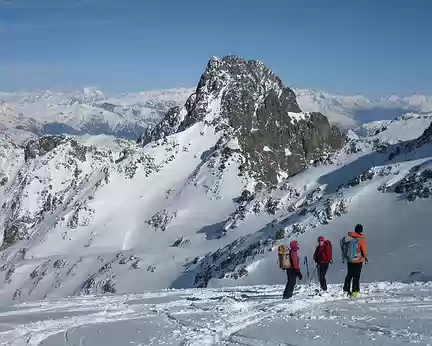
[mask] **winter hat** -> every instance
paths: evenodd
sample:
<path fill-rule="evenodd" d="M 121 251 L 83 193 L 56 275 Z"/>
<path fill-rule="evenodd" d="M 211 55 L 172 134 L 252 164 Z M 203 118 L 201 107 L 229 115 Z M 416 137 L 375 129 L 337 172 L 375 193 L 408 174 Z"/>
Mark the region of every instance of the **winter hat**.
<path fill-rule="evenodd" d="M 290 245 L 291 250 L 298 250 L 299 248 L 298 241 L 292 241 L 291 240 Z"/>
<path fill-rule="evenodd" d="M 355 233 L 360 234 L 364 233 L 363 232 L 363 226 L 361 224 L 357 224 L 355 227 Z"/>
<path fill-rule="evenodd" d="M 319 236 L 318 239 L 319 242 L 322 241 L 326 240 L 325 239 L 323 236 Z"/>

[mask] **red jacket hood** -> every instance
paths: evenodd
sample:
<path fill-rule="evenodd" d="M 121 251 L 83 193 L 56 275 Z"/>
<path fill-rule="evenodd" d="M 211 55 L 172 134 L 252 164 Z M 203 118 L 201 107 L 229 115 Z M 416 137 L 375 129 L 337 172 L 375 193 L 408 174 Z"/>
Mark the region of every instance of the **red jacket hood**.
<path fill-rule="evenodd" d="M 297 241 L 291 241 L 290 243 L 290 247 L 291 251 L 297 251 L 299 250 L 299 246 Z"/>

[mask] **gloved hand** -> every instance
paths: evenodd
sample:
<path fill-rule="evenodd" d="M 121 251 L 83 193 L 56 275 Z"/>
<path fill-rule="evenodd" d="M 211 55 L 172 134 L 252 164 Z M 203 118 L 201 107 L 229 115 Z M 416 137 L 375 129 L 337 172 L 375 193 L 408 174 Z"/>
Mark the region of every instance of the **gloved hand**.
<path fill-rule="evenodd" d="M 302 280 L 303 278 L 302 274 L 299 270 L 298 272 L 298 276 L 299 280 Z"/>
<path fill-rule="evenodd" d="M 331 259 L 330 264 L 333 264 L 333 260 L 332 261 Z"/>

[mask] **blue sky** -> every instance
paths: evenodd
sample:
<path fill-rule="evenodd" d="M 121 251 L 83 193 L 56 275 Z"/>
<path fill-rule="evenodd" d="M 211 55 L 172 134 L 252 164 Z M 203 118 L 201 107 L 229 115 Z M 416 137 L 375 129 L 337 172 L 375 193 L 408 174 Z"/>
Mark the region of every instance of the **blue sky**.
<path fill-rule="evenodd" d="M 0 91 L 47 89 L 71 89 L 86 85 L 94 85 L 111 92 L 134 91 L 184 86 L 195 86 L 209 58 L 213 55 L 219 56 L 234 54 L 263 61 L 279 75 L 287 86 L 310 87 L 345 94 L 361 93 L 373 97 L 390 94 L 432 93 L 432 0 L 366 0 L 358 1 L 336 0 L 247 0 L 55 0 L 0 0 Z"/>

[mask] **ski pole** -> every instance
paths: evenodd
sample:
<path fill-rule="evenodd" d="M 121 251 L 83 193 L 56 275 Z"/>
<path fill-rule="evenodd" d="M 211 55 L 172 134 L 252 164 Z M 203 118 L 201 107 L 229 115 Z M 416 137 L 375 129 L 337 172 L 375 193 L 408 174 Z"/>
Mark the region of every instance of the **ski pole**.
<path fill-rule="evenodd" d="M 304 263 L 306 267 L 307 273 L 308 280 L 310 277 L 308 263 L 307 256 L 305 256 L 304 259 Z"/>
<path fill-rule="evenodd" d="M 310 277 L 309 283 L 311 283 L 316 272 L 317 272 L 318 266 L 319 265 L 316 265 L 313 273 L 312 274 L 311 279 Z"/>

